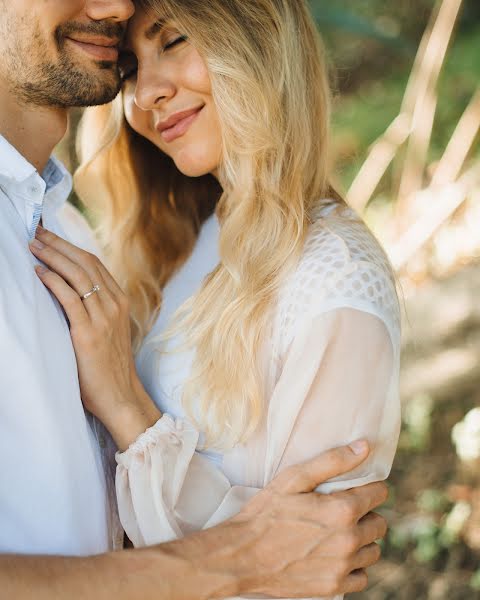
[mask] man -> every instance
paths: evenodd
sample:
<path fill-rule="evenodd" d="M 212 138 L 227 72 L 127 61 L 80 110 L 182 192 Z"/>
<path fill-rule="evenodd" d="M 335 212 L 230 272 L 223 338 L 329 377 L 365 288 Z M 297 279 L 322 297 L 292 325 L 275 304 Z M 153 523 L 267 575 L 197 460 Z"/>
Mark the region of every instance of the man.
<path fill-rule="evenodd" d="M 378 560 L 379 550 L 374 541 L 385 534 L 385 520 L 369 512 L 386 499 L 385 485 L 379 484 L 328 496 L 311 493 L 319 483 L 357 467 L 369 454 L 365 443 L 332 451 L 307 464 L 287 470 L 255 498 L 231 521 L 184 539 L 146 549 L 112 552 L 121 547 L 122 535 L 117 525 L 105 465 L 104 441 L 81 404 L 75 359 L 66 318 L 34 272 L 35 261 L 28 246 L 40 221 L 50 230 L 72 239 L 78 234 L 62 230 L 61 217 L 70 188 L 70 178 L 58 162 L 48 158 L 66 130 L 69 107 L 106 103 L 118 93 L 117 49 L 135 5 L 129 0 L 0 0 L 0 334 L 0 388 L 2 396 L 0 427 L 0 596 L 14 600 L 147 599 L 197 600 L 255 593 L 293 597 L 329 595 L 362 589 L 366 583 L 364 569 Z"/>

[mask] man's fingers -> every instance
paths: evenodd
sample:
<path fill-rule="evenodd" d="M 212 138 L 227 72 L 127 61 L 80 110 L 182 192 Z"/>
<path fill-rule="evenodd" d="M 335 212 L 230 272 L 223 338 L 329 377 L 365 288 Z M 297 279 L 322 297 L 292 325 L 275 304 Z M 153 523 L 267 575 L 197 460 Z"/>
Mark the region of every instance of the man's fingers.
<path fill-rule="evenodd" d="M 358 441 L 351 445 L 328 450 L 310 461 L 287 468 L 271 482 L 270 486 L 278 493 L 291 494 L 314 491 L 318 485 L 327 481 L 332 478 L 348 473 L 354 469 L 366 459 L 369 453 L 368 443 L 364 441 Z"/>
<path fill-rule="evenodd" d="M 366 569 L 374 565 L 380 560 L 381 556 L 381 550 L 380 546 L 376 543 L 372 543 L 367 546 L 363 547 L 355 556 L 353 560 L 353 570 Z"/>
<path fill-rule="evenodd" d="M 386 519 L 381 515 L 374 513 L 370 513 L 361 519 L 357 525 L 359 540 L 358 548 L 368 546 L 372 543 L 384 538 L 387 532 L 388 526 Z"/>
<path fill-rule="evenodd" d="M 373 482 L 359 487 L 340 492 L 335 492 L 331 494 L 331 498 L 343 498 L 347 504 L 351 504 L 351 514 L 360 519 L 383 504 L 388 499 L 388 486 L 383 482 Z"/>
<path fill-rule="evenodd" d="M 344 586 L 344 593 L 351 593 L 360 592 L 366 589 L 368 585 L 368 577 L 365 571 L 361 570 L 352 573 L 346 578 Z"/>

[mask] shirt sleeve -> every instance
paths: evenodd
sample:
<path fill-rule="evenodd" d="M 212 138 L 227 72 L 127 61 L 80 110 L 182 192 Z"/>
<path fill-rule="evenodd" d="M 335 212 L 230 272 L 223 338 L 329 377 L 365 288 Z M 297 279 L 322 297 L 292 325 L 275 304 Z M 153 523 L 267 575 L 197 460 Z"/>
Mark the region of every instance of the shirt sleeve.
<path fill-rule="evenodd" d="M 376 315 L 350 308 L 340 308 L 319 315 L 305 323 L 292 343 L 272 399 L 281 416 L 283 406 L 293 402 L 299 404 L 293 427 L 288 428 L 281 424 L 270 426 L 271 442 L 276 449 L 276 459 L 274 472 L 309 459 L 328 449 L 350 443 L 360 438 L 369 440 L 371 451 L 369 458 L 354 471 L 319 486 L 318 491 L 326 493 L 358 486 L 374 481 L 383 480 L 388 477 L 396 450 L 401 422 L 398 388 L 399 354 L 398 342 L 393 340 L 384 322 Z M 292 400 L 291 393 L 295 386 L 302 397 Z"/>

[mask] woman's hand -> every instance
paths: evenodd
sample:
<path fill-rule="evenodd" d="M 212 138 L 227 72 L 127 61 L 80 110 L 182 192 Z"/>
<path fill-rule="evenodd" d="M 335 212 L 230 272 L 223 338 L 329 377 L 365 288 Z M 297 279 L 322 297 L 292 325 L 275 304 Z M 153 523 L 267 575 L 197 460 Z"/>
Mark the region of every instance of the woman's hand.
<path fill-rule="evenodd" d="M 62 306 L 70 322 L 70 331 L 77 360 L 82 399 L 86 408 L 103 422 L 114 438 L 121 450 L 125 450 L 138 436 L 157 421 L 161 415 L 143 388 L 136 373 L 131 343 L 129 304 L 127 298 L 101 261 L 95 256 L 82 250 L 39 226 L 35 240 L 30 244 L 31 252 L 49 268 L 38 266 L 36 271 L 42 282 L 56 297 Z M 82 297 L 93 290 L 97 285 L 100 289 L 84 298 Z"/>

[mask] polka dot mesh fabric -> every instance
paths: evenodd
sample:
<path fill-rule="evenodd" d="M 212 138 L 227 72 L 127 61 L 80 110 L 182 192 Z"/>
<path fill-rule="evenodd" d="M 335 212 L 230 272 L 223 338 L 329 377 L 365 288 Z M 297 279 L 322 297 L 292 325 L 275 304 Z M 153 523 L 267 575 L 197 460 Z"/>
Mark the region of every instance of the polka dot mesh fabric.
<path fill-rule="evenodd" d="M 280 292 L 278 308 L 273 329 L 278 335 L 275 354 L 277 359 L 282 358 L 301 324 L 327 311 L 342 308 L 353 308 L 373 314 L 384 322 L 395 344 L 400 335 L 400 312 L 394 276 L 387 257 L 377 240 L 353 210 L 337 203 L 331 204 L 316 209 L 299 263 L 293 272 L 287 277 Z"/>

